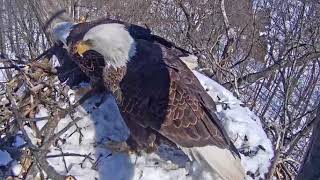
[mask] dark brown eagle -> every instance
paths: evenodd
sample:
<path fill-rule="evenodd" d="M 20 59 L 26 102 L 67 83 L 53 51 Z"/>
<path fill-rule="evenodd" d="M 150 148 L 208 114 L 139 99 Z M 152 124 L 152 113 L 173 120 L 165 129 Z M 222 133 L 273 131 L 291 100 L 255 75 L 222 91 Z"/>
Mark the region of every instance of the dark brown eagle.
<path fill-rule="evenodd" d="M 134 149 L 146 149 L 155 144 L 166 141 L 181 148 L 189 157 L 193 161 L 197 161 L 204 167 L 217 174 L 223 179 L 233 180 L 244 179 L 244 171 L 241 166 L 239 154 L 230 140 L 215 113 L 215 104 L 212 99 L 203 88 L 198 80 L 181 58 L 191 54 L 158 36 L 151 34 L 150 30 L 139 26 L 111 19 L 103 19 L 95 21 L 72 25 L 68 24 L 60 24 L 55 27 L 54 33 L 68 48 L 70 57 L 90 79 L 93 85 L 102 86 L 113 93 L 117 101 L 119 108 L 131 134 L 127 142 Z M 58 34 L 68 30 L 67 36 Z"/>

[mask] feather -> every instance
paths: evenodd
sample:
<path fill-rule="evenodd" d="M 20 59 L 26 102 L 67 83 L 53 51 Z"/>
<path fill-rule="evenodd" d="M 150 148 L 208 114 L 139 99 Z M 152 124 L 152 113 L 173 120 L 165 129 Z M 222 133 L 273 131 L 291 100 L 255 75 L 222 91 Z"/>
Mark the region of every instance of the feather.
<path fill-rule="evenodd" d="M 217 174 L 221 179 L 226 180 L 244 180 L 245 178 L 245 172 L 241 164 L 240 160 L 238 156 L 236 156 L 226 149 L 222 149 L 215 146 L 206 146 L 204 147 L 182 148 L 182 149 L 188 156 L 191 160 L 194 160 L 199 163 L 201 167 L 211 173 L 213 177 Z"/>

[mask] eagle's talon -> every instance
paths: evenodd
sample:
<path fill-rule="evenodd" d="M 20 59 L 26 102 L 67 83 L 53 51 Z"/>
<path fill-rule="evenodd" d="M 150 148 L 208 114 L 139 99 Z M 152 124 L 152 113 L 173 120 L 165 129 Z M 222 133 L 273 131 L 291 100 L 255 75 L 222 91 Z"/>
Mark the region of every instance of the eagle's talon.
<path fill-rule="evenodd" d="M 145 151 L 147 152 L 145 153 L 149 153 L 147 154 L 152 153 L 156 151 L 157 151 L 158 147 L 154 142 L 152 143 L 150 143 L 148 147 L 147 147 Z"/>

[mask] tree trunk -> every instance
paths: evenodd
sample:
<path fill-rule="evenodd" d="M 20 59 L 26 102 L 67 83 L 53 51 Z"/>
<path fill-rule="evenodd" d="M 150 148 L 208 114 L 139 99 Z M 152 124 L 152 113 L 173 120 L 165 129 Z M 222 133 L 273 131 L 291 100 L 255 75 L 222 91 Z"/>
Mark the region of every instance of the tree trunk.
<path fill-rule="evenodd" d="M 299 180 L 311 180 L 320 179 L 320 107 L 318 107 L 317 114 L 315 121 L 316 121 L 314 126 L 313 129 L 312 135 L 310 140 L 308 148 L 296 179 Z"/>

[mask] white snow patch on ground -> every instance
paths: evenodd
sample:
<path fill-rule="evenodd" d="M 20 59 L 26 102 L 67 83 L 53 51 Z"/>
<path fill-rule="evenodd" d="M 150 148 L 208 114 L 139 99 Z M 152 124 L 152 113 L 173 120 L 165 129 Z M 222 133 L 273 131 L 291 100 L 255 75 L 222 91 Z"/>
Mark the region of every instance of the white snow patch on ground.
<path fill-rule="evenodd" d="M 15 138 L 14 146 L 17 147 L 24 145 L 26 142 L 25 143 L 24 139 L 17 135 Z"/>
<path fill-rule="evenodd" d="M 7 151 L 4 151 L 0 150 L 0 165 L 7 165 L 11 160 L 12 162 L 12 159 L 10 155 Z"/>
<path fill-rule="evenodd" d="M 109 95 L 98 95 L 86 101 L 82 108 L 78 108 L 76 113 L 72 118 L 69 116 L 61 120 L 56 130 L 58 132 L 70 123 L 72 119 L 82 118 L 74 126 L 61 136 L 63 140 L 58 143 L 60 147 L 52 147 L 48 159 L 49 164 L 55 168 L 60 173 L 66 175 L 73 175 L 79 180 L 87 180 L 96 178 L 109 180 L 148 180 L 153 179 L 172 180 L 170 179 L 182 180 L 193 179 L 194 177 L 188 175 L 184 167 L 180 167 L 178 164 L 185 165 L 187 161 L 187 157 L 179 150 L 174 150 L 164 146 L 160 148 L 158 153 L 144 154 L 137 156 L 133 154 L 129 155 L 125 153 L 112 153 L 105 145 L 110 139 L 114 141 L 125 141 L 130 134 L 123 120 L 113 97 Z M 60 157 L 50 157 L 50 156 L 65 153 L 73 154 L 64 158 Z M 197 179 L 207 179 L 207 174 L 197 174 Z M 172 163 L 170 160 L 175 161 L 176 164 Z M 97 105 L 100 101 L 102 104 Z"/>
<path fill-rule="evenodd" d="M 5 70 L 0 70 L 0 80 L 1 82 L 5 82 L 7 80 Z"/>
<path fill-rule="evenodd" d="M 35 118 L 39 118 L 48 117 L 49 115 L 48 110 L 42 106 L 40 106 L 39 111 L 35 114 Z M 43 127 L 44 127 L 48 120 L 40 120 L 42 121 L 37 121 L 36 124 L 40 131 Z"/>
<path fill-rule="evenodd" d="M 16 176 L 20 175 L 22 168 L 21 164 L 20 164 L 15 161 L 16 162 L 13 162 L 12 166 L 11 164 L 11 169 L 13 174 L 12 175 Z"/>
<path fill-rule="evenodd" d="M 232 93 L 219 84 L 207 77 L 198 72 L 193 71 L 203 86 L 214 100 L 217 105 L 217 114 L 222 122 L 230 138 L 233 140 L 236 147 L 239 151 L 241 155 L 241 162 L 246 171 L 255 174 L 256 179 L 264 178 L 264 174 L 268 172 L 268 169 L 271 164 L 271 159 L 273 158 L 274 154 L 271 142 L 267 137 L 266 132 L 262 129 L 262 125 L 258 117 L 251 111 L 246 107 L 241 106 L 242 102 L 233 96 Z M 247 179 L 252 179 L 251 176 L 247 176 Z"/>

